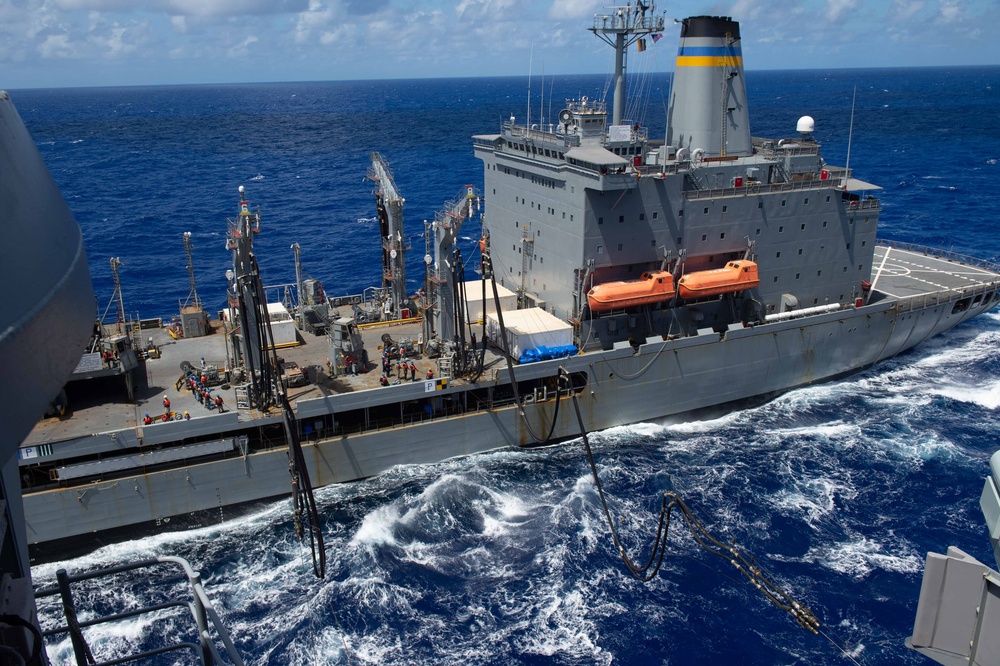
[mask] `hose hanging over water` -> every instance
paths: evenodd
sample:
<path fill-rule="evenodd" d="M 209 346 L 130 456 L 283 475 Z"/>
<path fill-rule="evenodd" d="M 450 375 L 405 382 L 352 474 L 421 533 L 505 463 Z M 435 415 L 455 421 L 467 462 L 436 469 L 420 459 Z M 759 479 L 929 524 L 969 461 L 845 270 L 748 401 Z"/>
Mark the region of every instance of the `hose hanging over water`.
<path fill-rule="evenodd" d="M 297 422 L 284 386 L 280 379 L 279 366 L 269 316 L 264 316 L 259 320 L 263 322 L 261 329 L 264 350 L 270 350 L 270 361 L 261 364 L 273 372 L 265 375 L 269 378 L 269 385 L 274 388 L 278 405 L 282 411 L 282 419 L 287 442 L 292 491 L 294 527 L 299 540 L 303 541 L 303 522 L 309 538 L 314 573 L 319 578 L 325 578 L 326 559 L 325 544 L 322 533 L 321 523 L 298 432 Z M 270 379 L 272 373 L 276 379 Z"/>
<path fill-rule="evenodd" d="M 551 424 L 548 432 L 544 438 L 540 438 L 535 432 L 527 418 L 514 372 L 512 358 L 508 348 L 508 341 L 504 324 L 501 304 L 495 278 L 491 273 L 492 288 L 502 343 L 501 349 L 505 358 L 519 416 L 526 429 L 533 440 L 533 445 L 544 445 L 550 441 L 554 433 L 557 422 L 561 393 L 559 378 L 566 371 L 560 366 L 560 374 L 557 378 L 556 391 L 556 402 Z M 567 390 L 572 393 L 572 382 Z M 484 304 L 484 317 L 486 316 Z"/>
<path fill-rule="evenodd" d="M 599 476 L 580 408 L 578 396 L 571 394 L 588 461 L 606 520 L 609 526 L 616 549 L 630 574 L 643 583 L 653 579 L 660 569 L 666 549 L 671 517 L 674 510 L 678 511 L 698 545 L 708 552 L 728 562 L 774 605 L 780 609 L 789 613 L 804 628 L 815 634 L 819 632 L 820 623 L 812 611 L 798 602 L 764 575 L 760 568 L 733 546 L 724 543 L 712 536 L 704 527 L 679 495 L 672 491 L 666 491 L 663 495 L 657 531 L 649 560 L 643 565 L 636 564 L 627 554 L 619 536 L 610 512 Z M 560 366 L 559 373 L 560 381 L 569 381 L 568 372 Z"/>

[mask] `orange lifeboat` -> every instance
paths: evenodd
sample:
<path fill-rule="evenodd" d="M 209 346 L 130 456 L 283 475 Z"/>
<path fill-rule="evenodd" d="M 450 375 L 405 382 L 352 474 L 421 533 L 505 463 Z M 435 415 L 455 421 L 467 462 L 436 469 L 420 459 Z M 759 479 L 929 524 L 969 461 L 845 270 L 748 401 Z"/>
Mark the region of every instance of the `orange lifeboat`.
<path fill-rule="evenodd" d="M 694 272 L 681 277 L 678 281 L 678 294 L 685 299 L 697 299 L 745 290 L 758 286 L 760 282 L 756 263 L 748 260 L 730 261 L 724 268 Z"/>
<path fill-rule="evenodd" d="M 643 273 L 638 280 L 609 282 L 595 286 L 588 293 L 588 302 L 591 310 L 596 312 L 628 307 L 657 303 L 674 297 L 676 293 L 671 273 L 667 271 L 652 271 Z"/>

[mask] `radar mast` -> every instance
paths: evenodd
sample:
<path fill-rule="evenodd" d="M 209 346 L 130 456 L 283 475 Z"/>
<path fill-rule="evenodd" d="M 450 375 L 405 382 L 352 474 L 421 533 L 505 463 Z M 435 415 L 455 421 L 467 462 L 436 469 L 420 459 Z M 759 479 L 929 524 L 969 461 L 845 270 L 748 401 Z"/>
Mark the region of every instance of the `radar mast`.
<path fill-rule="evenodd" d="M 612 125 L 621 125 L 625 106 L 625 83 L 627 48 L 642 37 L 664 30 L 664 16 L 655 16 L 655 2 L 646 3 L 638 0 L 635 4 L 607 7 L 614 13 L 601 15 L 595 15 L 592 32 L 615 49 L 614 93 Z"/>

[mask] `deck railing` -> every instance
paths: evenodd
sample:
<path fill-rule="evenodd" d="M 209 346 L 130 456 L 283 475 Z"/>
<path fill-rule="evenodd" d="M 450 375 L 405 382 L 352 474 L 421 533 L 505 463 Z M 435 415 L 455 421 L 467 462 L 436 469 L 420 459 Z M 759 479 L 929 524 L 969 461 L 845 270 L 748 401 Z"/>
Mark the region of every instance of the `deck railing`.
<path fill-rule="evenodd" d="M 191 651 L 202 665 L 231 664 L 235 666 L 243 666 L 243 661 L 206 593 L 198 573 L 181 557 L 163 556 L 70 576 L 63 568 L 57 571 L 57 585 L 36 590 L 35 599 L 60 596 L 66 624 L 42 631 L 42 636 L 49 637 L 68 634 L 73 646 L 75 661 L 78 665 L 96 664 L 96 666 L 137 662 L 158 655 L 178 651 Z M 191 596 L 190 600 L 175 599 L 152 605 L 128 610 L 88 620 L 78 620 L 71 584 L 108 577 L 116 574 L 154 567 L 163 564 L 172 564 L 180 567 L 186 577 Z M 103 661 L 96 662 L 81 629 L 144 616 L 152 616 L 153 621 L 164 618 L 164 613 L 175 608 L 186 608 L 190 611 L 195 625 L 198 642 L 185 641 Z M 227 658 L 224 659 L 216 642 L 221 642 Z M 187 659 L 185 663 L 197 663 Z"/>

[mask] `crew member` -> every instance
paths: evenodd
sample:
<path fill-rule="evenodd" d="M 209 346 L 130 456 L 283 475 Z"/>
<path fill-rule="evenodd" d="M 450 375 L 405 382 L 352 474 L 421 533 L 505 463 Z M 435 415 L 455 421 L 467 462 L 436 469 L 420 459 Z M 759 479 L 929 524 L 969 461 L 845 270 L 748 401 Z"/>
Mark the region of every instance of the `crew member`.
<path fill-rule="evenodd" d="M 146 413 L 143 420 L 144 425 L 149 425 L 152 423 L 152 419 L 148 413 Z"/>

